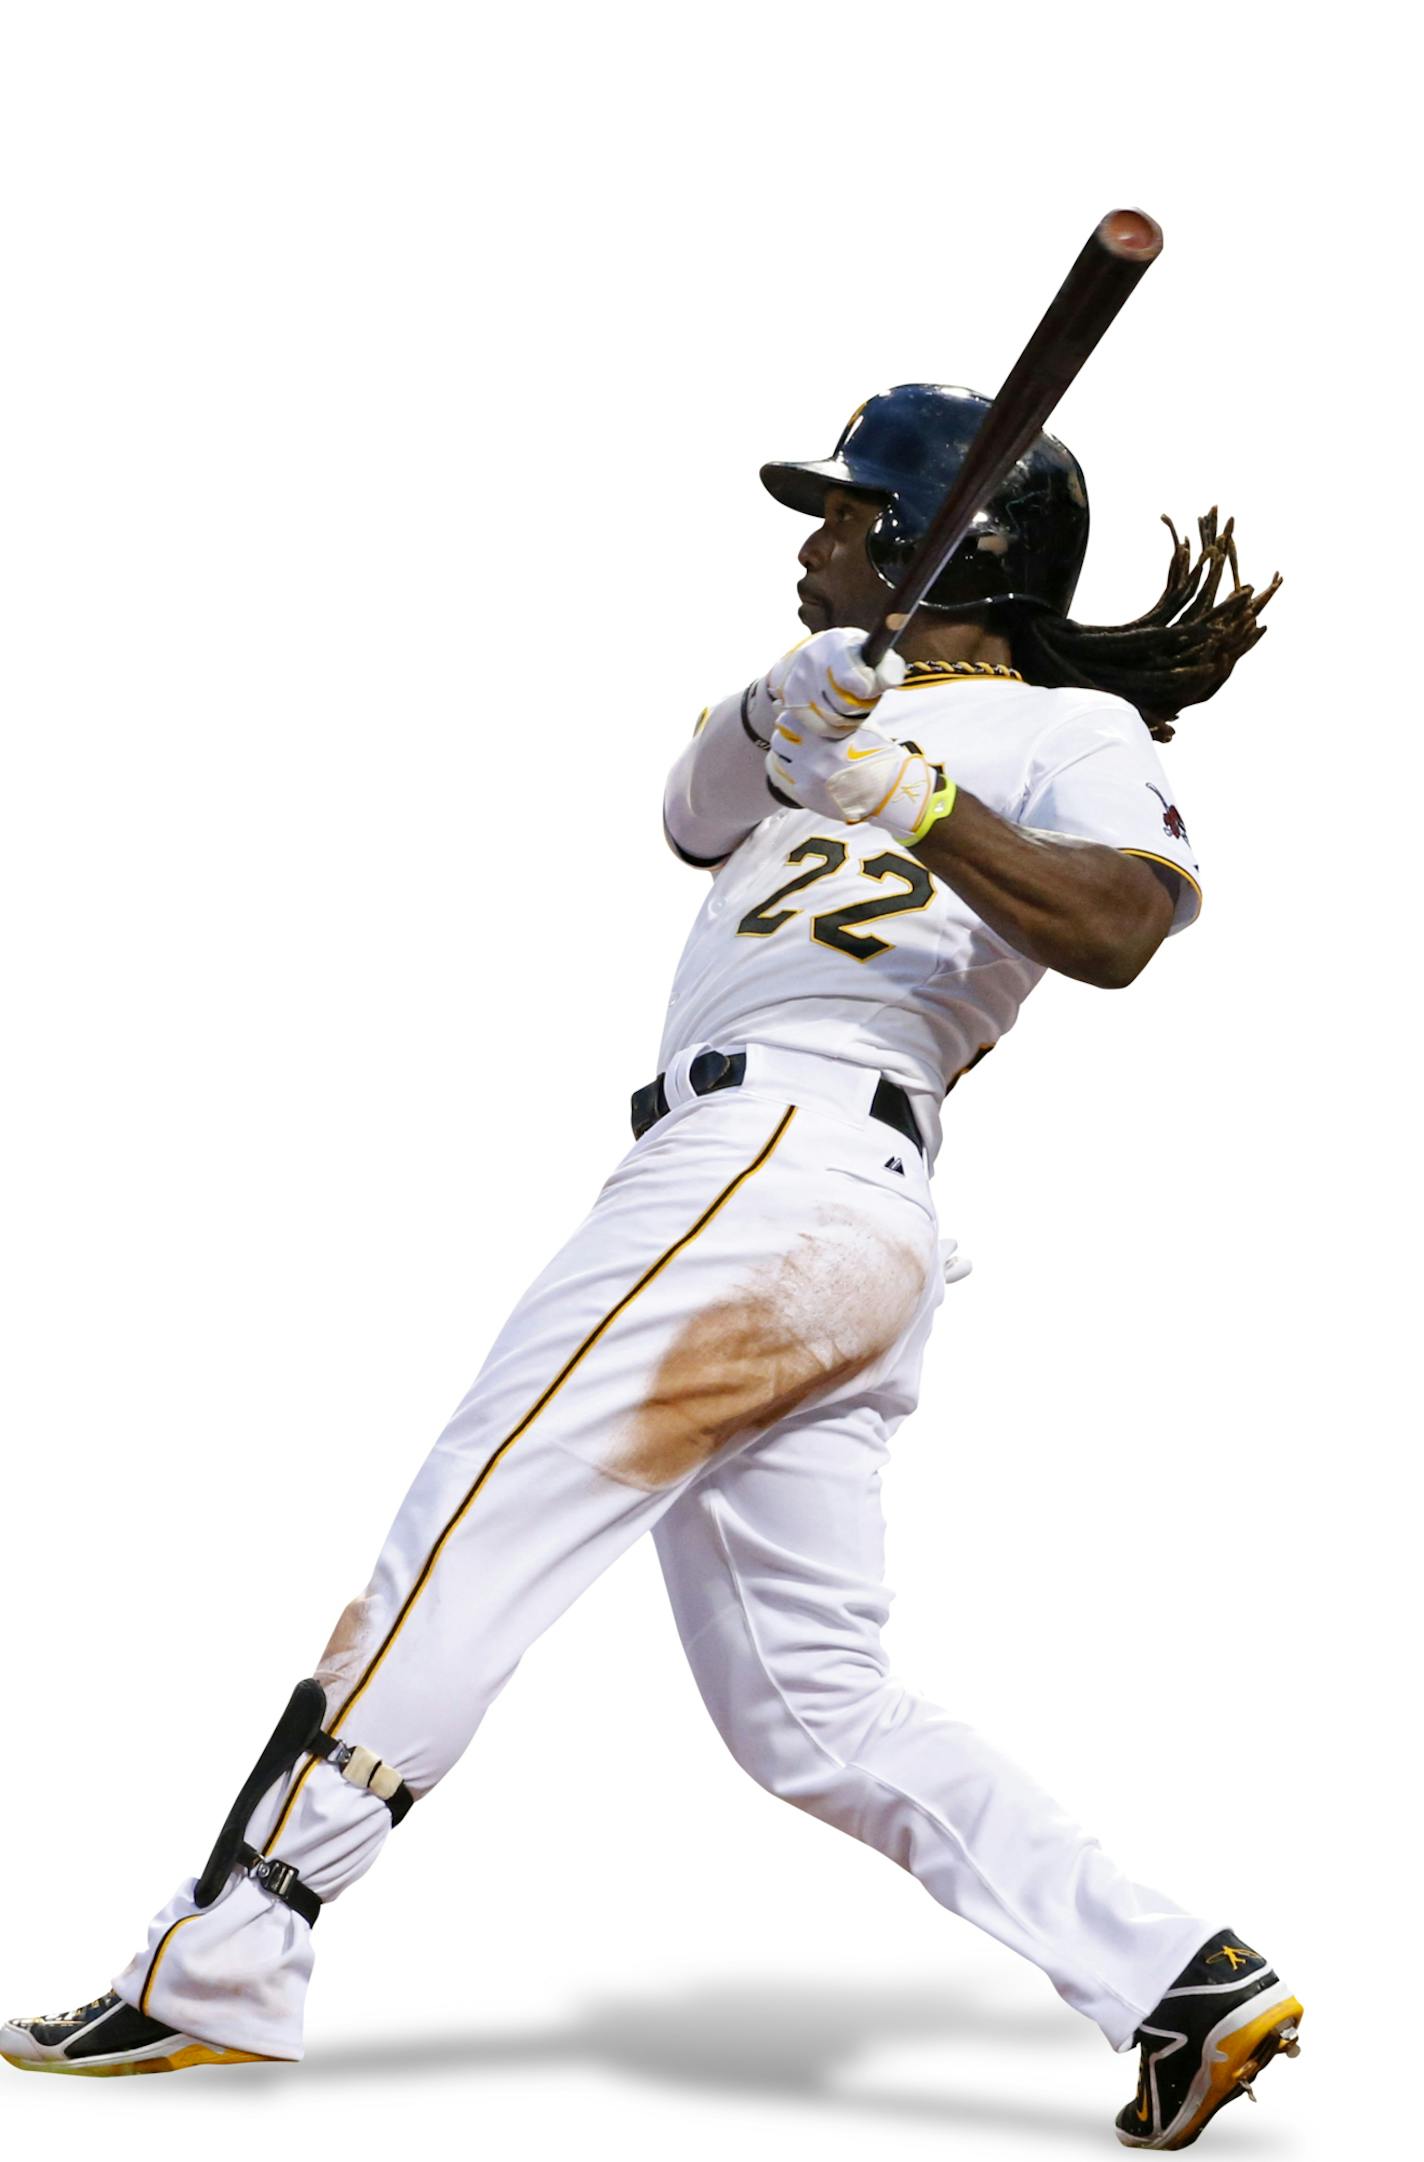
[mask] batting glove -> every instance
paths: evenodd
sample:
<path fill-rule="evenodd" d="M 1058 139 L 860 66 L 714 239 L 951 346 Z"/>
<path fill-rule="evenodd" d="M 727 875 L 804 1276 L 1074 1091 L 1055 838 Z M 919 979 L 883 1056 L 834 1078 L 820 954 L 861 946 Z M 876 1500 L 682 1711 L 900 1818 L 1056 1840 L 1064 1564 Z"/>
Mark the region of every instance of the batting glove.
<path fill-rule="evenodd" d="M 836 628 L 817 634 L 792 648 L 748 691 L 747 717 L 764 743 L 778 719 L 788 714 L 797 732 L 828 736 L 850 733 L 870 716 L 883 692 L 902 683 L 906 667 L 896 652 L 889 652 L 873 672 L 860 659 L 866 633 L 856 628 Z"/>
<path fill-rule="evenodd" d="M 804 808 L 848 824 L 872 822 L 902 842 L 916 843 L 953 808 L 956 785 L 922 754 L 889 738 L 872 724 L 834 736 L 803 734 L 796 726 L 800 713 L 777 722 L 767 757 L 767 775 L 775 790 Z"/>
<path fill-rule="evenodd" d="M 835 628 L 819 633 L 792 650 L 769 674 L 769 689 L 796 730 L 830 738 L 850 734 L 870 717 L 884 690 L 897 687 L 905 679 L 905 664 L 892 649 L 874 671 L 866 667 L 861 657 L 866 633 L 854 628 Z"/>

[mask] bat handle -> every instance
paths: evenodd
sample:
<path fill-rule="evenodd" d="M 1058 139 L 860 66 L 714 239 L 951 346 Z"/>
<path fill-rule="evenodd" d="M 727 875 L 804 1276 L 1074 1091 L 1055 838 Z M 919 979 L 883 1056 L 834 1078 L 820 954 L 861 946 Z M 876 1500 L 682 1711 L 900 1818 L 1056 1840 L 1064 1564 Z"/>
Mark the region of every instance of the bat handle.
<path fill-rule="evenodd" d="M 909 617 L 891 611 L 884 612 L 865 640 L 861 655 L 862 664 L 873 673 L 881 662 L 894 647 L 899 634 L 908 625 Z"/>

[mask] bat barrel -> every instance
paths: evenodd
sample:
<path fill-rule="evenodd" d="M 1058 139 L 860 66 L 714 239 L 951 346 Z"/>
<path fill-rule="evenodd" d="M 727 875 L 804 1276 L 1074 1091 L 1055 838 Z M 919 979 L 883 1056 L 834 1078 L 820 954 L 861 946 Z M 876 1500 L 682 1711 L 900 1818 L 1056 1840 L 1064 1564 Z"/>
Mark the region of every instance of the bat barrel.
<path fill-rule="evenodd" d="M 920 546 L 866 642 L 863 658 L 873 668 L 888 652 L 968 532 L 975 516 L 1034 438 L 1164 244 L 1160 226 L 1144 212 L 1125 208 L 1111 211 L 1094 230 L 1004 382 L 969 447 L 965 460 Z"/>
<path fill-rule="evenodd" d="M 1162 229 L 1149 215 L 1138 210 L 1125 208 L 1110 212 L 1100 223 L 1095 236 L 1103 247 L 1121 259 L 1141 262 L 1144 268 L 1161 252 L 1163 241 Z"/>

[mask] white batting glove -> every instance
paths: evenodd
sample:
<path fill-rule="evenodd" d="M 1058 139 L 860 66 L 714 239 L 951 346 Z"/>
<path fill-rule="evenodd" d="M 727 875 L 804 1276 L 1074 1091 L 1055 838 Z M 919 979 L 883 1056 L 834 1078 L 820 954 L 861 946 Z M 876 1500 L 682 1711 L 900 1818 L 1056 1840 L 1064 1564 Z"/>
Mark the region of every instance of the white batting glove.
<path fill-rule="evenodd" d="M 769 690 L 794 728 L 829 737 L 848 734 L 868 719 L 883 692 L 904 682 L 905 664 L 893 649 L 873 671 L 860 658 L 867 633 L 855 628 L 834 628 L 813 636 L 791 651 L 768 675 Z"/>
<path fill-rule="evenodd" d="M 803 733 L 797 725 L 803 716 L 787 713 L 776 725 L 766 760 L 768 778 L 778 793 L 819 814 L 849 824 L 872 822 L 902 842 L 917 842 L 952 809 L 955 790 L 942 771 L 921 754 L 893 741 L 872 724 L 833 736 Z"/>
<path fill-rule="evenodd" d="M 940 1240 L 940 1258 L 944 1281 L 948 1285 L 961 1281 L 971 1273 L 973 1265 L 971 1260 L 958 1254 L 958 1242 L 953 1237 Z"/>
<path fill-rule="evenodd" d="M 828 736 L 849 733 L 870 716 L 883 692 L 902 683 L 906 668 L 898 653 L 890 652 L 873 672 L 859 658 L 867 633 L 855 628 L 836 628 L 817 634 L 793 647 L 748 691 L 748 714 L 761 739 L 768 738 L 776 721 L 788 713 L 795 731 Z"/>

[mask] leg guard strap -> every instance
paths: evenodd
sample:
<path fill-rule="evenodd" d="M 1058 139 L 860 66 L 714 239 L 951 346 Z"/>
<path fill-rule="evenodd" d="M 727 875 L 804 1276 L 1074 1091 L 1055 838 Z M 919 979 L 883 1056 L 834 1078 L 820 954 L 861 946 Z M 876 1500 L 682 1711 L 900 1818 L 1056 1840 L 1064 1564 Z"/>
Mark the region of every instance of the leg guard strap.
<path fill-rule="evenodd" d="M 244 1841 L 239 1847 L 237 1857 L 249 1877 L 275 1898 L 288 1905 L 311 1926 L 315 1925 L 324 1902 L 305 1885 L 293 1865 L 263 1855 Z"/>
<path fill-rule="evenodd" d="M 394 1824 L 399 1824 L 413 1805 L 414 1797 L 397 1771 L 383 1762 L 370 1749 L 340 1741 L 321 1731 L 307 1745 L 309 1753 L 322 1758 L 354 1785 L 370 1791 L 387 1804 Z"/>
<path fill-rule="evenodd" d="M 322 1730 L 327 1707 L 325 1691 L 315 1679 L 298 1683 L 282 1716 L 232 1806 L 192 1897 L 199 1909 L 213 1905 L 237 1866 L 314 1926 L 322 1904 L 291 1865 L 261 1854 L 246 1841 L 247 1826 L 260 1800 L 278 1779 L 291 1773 L 301 1755 L 308 1754 L 329 1762 L 354 1784 L 374 1793 L 384 1802 L 397 1825 L 413 1805 L 414 1797 L 399 1775 L 366 1748 L 342 1742 Z"/>

